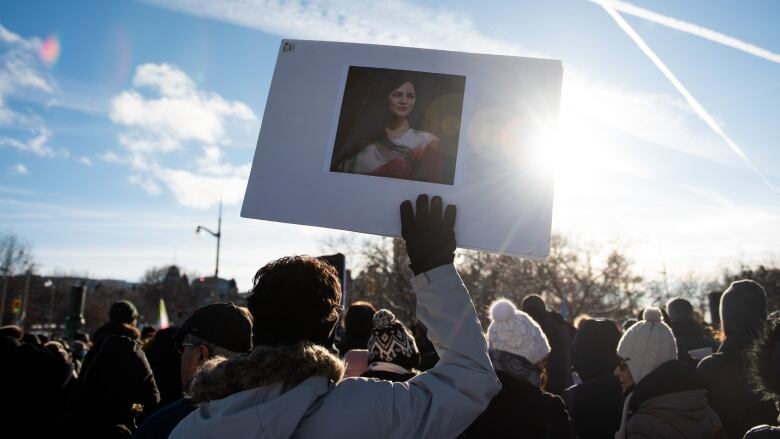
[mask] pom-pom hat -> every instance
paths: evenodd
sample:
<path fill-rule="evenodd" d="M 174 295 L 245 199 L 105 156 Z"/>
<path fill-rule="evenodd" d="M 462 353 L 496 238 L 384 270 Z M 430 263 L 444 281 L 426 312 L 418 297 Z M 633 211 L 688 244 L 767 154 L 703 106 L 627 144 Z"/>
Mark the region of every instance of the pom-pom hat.
<path fill-rule="evenodd" d="M 409 370 L 420 367 L 420 356 L 414 338 L 405 326 L 398 320 L 392 312 L 386 309 L 381 309 L 373 315 L 373 328 L 368 340 L 369 364 L 379 361 L 396 364 Z"/>
<path fill-rule="evenodd" d="M 636 323 L 624 333 L 618 345 L 617 353 L 627 364 L 631 373 L 634 383 L 638 383 L 648 374 L 663 363 L 677 359 L 677 348 L 675 339 L 671 329 L 663 322 L 661 310 L 657 308 L 646 308 L 643 314 L 643 320 Z"/>
<path fill-rule="evenodd" d="M 539 325 L 526 313 L 517 309 L 515 305 L 507 299 L 502 298 L 493 302 L 490 307 L 490 317 L 491 321 L 488 331 L 488 349 L 508 352 L 520 356 L 534 364 L 544 359 L 550 352 L 550 347 L 547 338 Z"/>

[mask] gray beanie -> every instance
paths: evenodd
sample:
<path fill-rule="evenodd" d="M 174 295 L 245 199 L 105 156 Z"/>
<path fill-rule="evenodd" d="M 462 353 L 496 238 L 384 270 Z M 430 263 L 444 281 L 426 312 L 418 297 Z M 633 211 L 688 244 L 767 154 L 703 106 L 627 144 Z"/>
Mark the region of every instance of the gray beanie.
<path fill-rule="evenodd" d="M 617 352 L 620 357 L 625 360 L 631 372 L 634 382 L 638 383 L 648 374 L 663 363 L 677 359 L 677 348 L 675 339 L 671 330 L 662 320 L 661 310 L 657 308 L 648 308 L 644 311 L 643 320 L 635 324 L 624 333 L 618 345 Z"/>

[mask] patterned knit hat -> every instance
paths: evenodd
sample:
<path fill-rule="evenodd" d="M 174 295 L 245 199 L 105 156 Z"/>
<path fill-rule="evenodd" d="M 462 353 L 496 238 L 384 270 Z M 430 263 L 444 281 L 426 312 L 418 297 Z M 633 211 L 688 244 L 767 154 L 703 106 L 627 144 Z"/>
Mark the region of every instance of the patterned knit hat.
<path fill-rule="evenodd" d="M 396 318 L 392 312 L 386 309 L 381 309 L 373 316 L 373 328 L 368 340 L 369 364 L 380 361 L 395 364 L 410 370 L 419 367 L 420 361 L 420 355 L 414 339 L 408 329 Z"/>
<path fill-rule="evenodd" d="M 520 356 L 534 364 L 544 359 L 550 352 L 550 347 L 547 339 L 539 324 L 530 317 L 526 312 L 518 310 L 512 302 L 504 297 L 493 302 L 490 307 L 490 315 L 491 321 L 488 331 L 488 349 L 508 352 Z"/>

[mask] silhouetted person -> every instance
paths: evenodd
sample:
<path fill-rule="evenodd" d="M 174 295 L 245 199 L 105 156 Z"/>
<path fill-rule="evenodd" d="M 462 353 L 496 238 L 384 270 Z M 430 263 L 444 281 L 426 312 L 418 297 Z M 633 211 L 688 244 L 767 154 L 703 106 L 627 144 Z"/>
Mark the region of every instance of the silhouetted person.
<path fill-rule="evenodd" d="M 751 280 L 741 280 L 732 283 L 721 298 L 720 311 L 724 339 L 717 352 L 703 359 L 696 369 L 707 389 L 711 407 L 717 412 L 722 421 L 729 438 L 740 439 L 753 426 L 773 423 L 779 414 L 771 402 L 762 400 L 750 387 L 748 377 L 748 364 L 745 357 L 747 348 L 763 328 L 767 314 L 766 293 L 761 285 Z"/>
<path fill-rule="evenodd" d="M 183 398 L 183 391 L 181 375 L 181 355 L 178 351 L 175 338 L 177 327 L 169 327 L 157 331 L 149 344 L 144 348 L 147 359 L 154 374 L 156 383 L 160 393 L 161 399 L 159 405 L 148 411 L 144 410 L 143 419 L 139 417 L 139 425 L 157 409 Z"/>
<path fill-rule="evenodd" d="M 93 345 L 85 357 L 81 368 L 87 369 L 94 357 L 100 350 L 103 342 L 113 336 L 124 336 L 136 340 L 140 340 L 140 333 L 137 327 L 137 320 L 139 315 L 135 306 L 132 302 L 123 300 L 113 303 L 109 311 L 109 320 L 98 328 L 92 337 Z"/>
<path fill-rule="evenodd" d="M 364 301 L 358 301 L 351 304 L 347 310 L 344 319 L 344 328 L 345 330 L 344 337 L 338 345 L 339 352 L 343 357 L 349 350 L 356 349 L 367 349 L 367 344 L 372 328 L 372 319 L 377 310 L 372 304 Z"/>
<path fill-rule="evenodd" d="M 522 310 L 531 316 L 542 328 L 550 344 L 551 350 L 548 361 L 547 368 L 548 379 L 545 388 L 548 392 L 561 396 L 564 390 L 574 384 L 571 373 L 570 350 L 570 335 L 567 325 L 557 323 L 548 310 L 545 303 L 540 296 L 531 294 L 525 297 L 522 303 Z"/>
<path fill-rule="evenodd" d="M 699 323 L 695 321 L 693 307 L 690 302 L 682 298 L 675 298 L 667 302 L 666 306 L 666 310 L 669 317 L 669 324 L 679 344 L 685 347 L 688 355 L 692 360 L 693 366 L 697 365 L 699 361 L 717 350 L 718 344 L 710 335 L 705 327 Z"/>
<path fill-rule="evenodd" d="M 572 344 L 572 365 L 582 382 L 567 389 L 564 393 L 567 409 L 574 423 L 577 434 L 580 439 L 596 439 L 612 437 L 620 427 L 623 402 L 623 395 L 620 383 L 614 372 L 618 364 L 617 348 L 621 335 L 614 321 L 590 319 L 582 322 Z"/>
<path fill-rule="evenodd" d="M 135 417 L 143 411 L 144 407 L 156 405 L 159 401 L 159 394 L 152 371 L 138 341 L 124 336 L 110 336 L 101 343 L 99 352 L 95 355 L 79 381 L 74 398 L 68 408 L 53 426 L 51 433 L 68 437 L 76 436 L 110 438 L 130 438 L 135 427 Z"/>
<path fill-rule="evenodd" d="M 214 303 L 199 308 L 183 323 L 176 333 L 175 338 L 177 346 L 180 351 L 179 361 L 175 366 L 179 368 L 180 386 L 188 389 L 197 370 L 212 358 L 232 358 L 248 352 L 252 349 L 252 317 L 246 309 L 230 303 Z M 134 434 L 134 438 L 167 438 L 178 423 L 197 408 L 189 398 L 179 398 L 178 400 L 161 408 L 149 417 Z"/>

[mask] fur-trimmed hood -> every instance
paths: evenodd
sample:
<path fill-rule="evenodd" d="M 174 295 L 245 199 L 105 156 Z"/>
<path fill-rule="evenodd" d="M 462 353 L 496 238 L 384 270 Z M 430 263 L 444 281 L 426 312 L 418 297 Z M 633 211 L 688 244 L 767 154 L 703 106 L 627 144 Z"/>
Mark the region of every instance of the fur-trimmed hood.
<path fill-rule="evenodd" d="M 217 357 L 205 362 L 192 380 L 190 399 L 197 403 L 223 398 L 245 390 L 281 383 L 283 391 L 294 387 L 310 377 L 319 376 L 325 377 L 331 382 L 338 382 L 344 377 L 344 363 L 322 347 L 310 344 L 292 345 L 255 347 L 251 352 L 228 359 Z"/>

